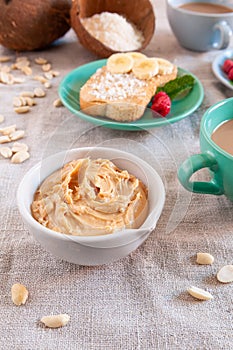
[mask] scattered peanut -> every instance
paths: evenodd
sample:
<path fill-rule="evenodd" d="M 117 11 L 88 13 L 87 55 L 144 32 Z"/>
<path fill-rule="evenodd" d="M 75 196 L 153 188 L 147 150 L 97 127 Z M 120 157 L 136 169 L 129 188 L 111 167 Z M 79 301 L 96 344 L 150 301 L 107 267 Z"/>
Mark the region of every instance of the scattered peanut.
<path fill-rule="evenodd" d="M 39 65 L 43 65 L 47 64 L 48 61 L 45 59 L 41 57 L 39 57 L 35 59 L 35 63 Z"/>
<path fill-rule="evenodd" d="M 26 99 L 23 97 L 19 97 L 19 98 L 21 102 L 21 106 L 26 106 L 27 104 Z"/>
<path fill-rule="evenodd" d="M 58 328 L 67 325 L 70 319 L 70 316 L 67 314 L 58 314 L 60 315 L 55 315 L 45 316 L 41 318 L 41 322 L 44 323 L 45 326 L 51 328 Z"/>
<path fill-rule="evenodd" d="M 34 75 L 34 80 L 35 80 L 39 81 L 43 84 L 49 81 L 43 76 L 37 75 L 35 77 Z"/>
<path fill-rule="evenodd" d="M 17 164 L 22 163 L 30 157 L 30 154 L 26 151 L 20 151 L 16 153 L 12 156 L 11 161 L 13 163 Z"/>
<path fill-rule="evenodd" d="M 0 129 L 0 133 L 2 133 L 4 135 L 8 135 L 14 132 L 15 132 L 16 128 L 16 124 L 15 124 L 8 126 L 4 128 Z"/>
<path fill-rule="evenodd" d="M 35 87 L 34 92 L 35 97 L 44 97 L 46 95 L 44 90 L 41 88 L 36 88 Z"/>
<path fill-rule="evenodd" d="M 22 105 L 21 99 L 18 97 L 14 97 L 13 100 L 13 106 L 16 107 L 21 107 Z"/>
<path fill-rule="evenodd" d="M 14 68 L 19 70 L 23 70 L 25 67 L 29 67 L 30 65 L 30 64 L 29 60 L 24 59 L 24 60 L 17 61 L 14 65 Z"/>
<path fill-rule="evenodd" d="M 207 253 L 205 253 L 199 252 L 201 253 L 197 253 L 197 257 L 196 261 L 198 264 L 205 265 L 210 265 L 214 262 L 214 258 L 211 254 Z"/>
<path fill-rule="evenodd" d="M 33 98 L 34 96 L 34 92 L 30 91 L 22 91 L 24 92 L 20 93 L 20 96 L 23 97 L 29 97 Z"/>
<path fill-rule="evenodd" d="M 26 97 L 24 98 L 26 102 L 26 105 L 31 106 L 29 107 L 36 105 L 36 101 L 32 98 L 30 97 Z"/>
<path fill-rule="evenodd" d="M 26 301 L 28 298 L 28 292 L 27 288 L 24 285 L 17 283 L 12 286 L 11 291 L 12 300 L 15 305 L 19 306 L 26 303 Z"/>
<path fill-rule="evenodd" d="M 59 76 L 60 74 L 60 72 L 52 70 L 51 71 L 52 75 L 55 77 Z"/>
<path fill-rule="evenodd" d="M 0 136 L 0 144 L 6 143 L 11 141 L 10 137 L 7 135 L 5 136 Z"/>
<path fill-rule="evenodd" d="M 195 298 L 201 300 L 209 300 L 213 299 L 213 296 L 208 292 L 200 288 L 193 286 L 192 286 L 187 290 L 189 294 L 193 296 Z"/>
<path fill-rule="evenodd" d="M 25 56 L 20 56 L 16 58 L 16 62 L 24 61 L 28 61 L 28 58 Z"/>
<path fill-rule="evenodd" d="M 57 99 L 53 102 L 53 106 L 55 107 L 59 107 L 63 106 L 63 103 L 62 102 L 59 98 Z"/>
<path fill-rule="evenodd" d="M 46 79 L 51 80 L 53 79 L 53 74 L 50 72 L 45 72 L 44 75 L 46 78 Z"/>
<path fill-rule="evenodd" d="M 0 56 L 0 83 L 8 85 L 19 83 L 18 84 L 24 83 L 27 78 L 22 76 L 22 72 L 26 75 L 32 75 L 31 63 L 29 59 L 23 56 L 17 57 L 13 63 L 5 63 L 13 59 L 13 57 L 7 56 Z M 34 97 L 44 97 L 47 93 L 41 88 L 37 87 L 32 91 L 22 91 L 19 96 L 15 96 L 13 99 L 13 103 L 14 111 L 19 114 L 27 113 L 30 111 L 31 107 L 37 104 Z M 21 163 L 30 157 L 28 151 L 28 147 L 26 144 L 15 142 L 12 148 L 6 147 L 1 147 L 0 156 L 7 158 L 11 158 L 12 163 Z M 34 60 L 36 64 L 41 65 L 42 74 L 33 76 L 33 78 L 43 84 L 45 89 L 49 89 L 52 85 L 50 81 L 48 81 L 61 74 L 57 71 L 52 70 L 52 65 L 45 58 L 39 57 Z M 0 128 L 0 144 L 2 144 L 18 140 L 24 137 L 25 133 L 24 130 L 17 130 L 16 125 L 11 125 L 4 128 Z M 63 105 L 59 98 L 54 103 L 55 108 Z M 14 78 L 15 70 L 20 70 L 21 76 Z M 4 122 L 4 117 L 0 114 L 0 123 Z"/>
<path fill-rule="evenodd" d="M 26 66 L 24 67 L 22 67 L 21 70 L 24 74 L 28 76 L 31 75 L 32 75 L 32 69 L 30 67 Z"/>
<path fill-rule="evenodd" d="M 233 265 L 226 265 L 221 268 L 217 274 L 217 280 L 223 283 L 228 283 L 233 282 Z"/>
<path fill-rule="evenodd" d="M 15 142 L 12 147 L 12 152 L 15 153 L 22 151 L 27 152 L 28 150 L 28 145 L 24 143 L 16 142 Z"/>
<path fill-rule="evenodd" d="M 23 130 L 16 130 L 16 131 L 10 134 L 9 136 L 11 141 L 15 141 L 24 137 L 25 133 L 25 131 Z"/>
<path fill-rule="evenodd" d="M 14 80 L 13 75 L 5 72 L 3 71 L 1 71 L 0 74 L 0 79 L 2 83 L 10 85 L 13 84 Z"/>
<path fill-rule="evenodd" d="M 11 60 L 11 57 L 7 56 L 0 56 L 0 62 L 3 63 L 7 62 Z"/>
<path fill-rule="evenodd" d="M 0 150 L 0 154 L 5 158 L 11 158 L 12 154 L 12 150 L 8 147 L 1 147 Z"/>
<path fill-rule="evenodd" d="M 48 82 L 48 81 L 44 83 L 45 88 L 48 88 L 46 89 L 51 88 L 51 86 L 52 86 L 50 82 Z"/>
<path fill-rule="evenodd" d="M 47 72 L 51 70 L 51 64 L 47 63 L 49 64 L 46 64 L 42 65 L 42 70 L 45 72 Z"/>
<path fill-rule="evenodd" d="M 19 114 L 21 114 L 26 113 L 30 111 L 30 107 L 28 106 L 20 106 L 22 107 L 18 107 L 14 109 L 15 112 Z"/>

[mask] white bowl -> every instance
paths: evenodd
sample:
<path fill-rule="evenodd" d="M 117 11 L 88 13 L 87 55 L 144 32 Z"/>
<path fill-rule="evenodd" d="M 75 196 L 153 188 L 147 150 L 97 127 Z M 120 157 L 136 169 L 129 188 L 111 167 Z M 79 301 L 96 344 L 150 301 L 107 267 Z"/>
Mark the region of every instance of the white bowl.
<path fill-rule="evenodd" d="M 128 255 L 143 243 L 150 233 L 155 227 L 162 211 L 165 199 L 165 192 L 163 182 L 155 170 L 147 163 L 139 158 L 131 154 L 111 148 L 95 147 L 88 147 L 84 148 L 74 149 L 52 155 L 36 165 L 24 175 L 17 192 L 17 199 L 18 207 L 24 222 L 35 239 L 48 251 L 54 255 L 64 260 L 81 265 L 87 265 L 92 266 L 96 265 L 107 264 L 124 257 Z M 148 188 L 149 212 L 147 218 L 143 224 L 139 229 L 125 229 L 111 234 L 98 236 L 73 236 L 53 231 L 43 226 L 32 217 L 31 212 L 31 205 L 35 192 L 44 179 L 52 173 L 60 168 L 66 163 L 72 160 L 85 157 L 111 159 L 120 169 L 125 169 L 143 181 Z"/>

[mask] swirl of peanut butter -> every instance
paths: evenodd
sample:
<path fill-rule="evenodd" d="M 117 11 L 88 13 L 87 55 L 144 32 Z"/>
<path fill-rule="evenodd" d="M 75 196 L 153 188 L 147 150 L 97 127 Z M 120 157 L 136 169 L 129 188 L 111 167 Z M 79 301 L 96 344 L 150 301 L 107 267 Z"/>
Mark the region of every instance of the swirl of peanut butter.
<path fill-rule="evenodd" d="M 126 171 L 118 168 L 109 160 L 103 159 L 94 159 L 86 158 L 69 162 L 61 169 L 48 176 L 35 193 L 34 200 L 31 206 L 32 215 L 38 222 L 50 229 L 67 234 L 81 236 L 102 235 L 111 233 L 126 228 L 139 228 L 145 220 L 148 212 L 147 188 L 140 180 Z"/>

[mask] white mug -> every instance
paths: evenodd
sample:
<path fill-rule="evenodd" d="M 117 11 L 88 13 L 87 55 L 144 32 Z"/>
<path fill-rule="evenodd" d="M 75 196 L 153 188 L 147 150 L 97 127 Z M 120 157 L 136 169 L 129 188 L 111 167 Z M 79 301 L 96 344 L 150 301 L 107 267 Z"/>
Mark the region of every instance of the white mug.
<path fill-rule="evenodd" d="M 174 34 L 181 45 L 182 46 L 188 49 L 196 51 L 207 51 L 217 49 L 224 49 L 229 45 L 232 33 L 233 25 L 233 2 L 225 0 L 167 0 L 167 15 L 170 26 Z M 188 3 L 204 3 L 224 6 L 229 8 L 229 12 L 223 13 L 211 13 L 197 12 L 181 8 L 180 6 Z"/>

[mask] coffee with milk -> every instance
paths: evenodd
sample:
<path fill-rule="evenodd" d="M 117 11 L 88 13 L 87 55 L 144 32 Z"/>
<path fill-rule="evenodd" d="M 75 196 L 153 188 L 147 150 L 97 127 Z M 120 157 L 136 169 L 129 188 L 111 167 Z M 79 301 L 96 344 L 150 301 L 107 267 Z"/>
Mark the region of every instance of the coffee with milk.
<path fill-rule="evenodd" d="M 214 14 L 221 14 L 226 13 L 233 12 L 233 10 L 230 8 L 226 6 L 218 4 L 205 2 L 187 2 L 189 3 L 185 3 L 179 6 L 182 10 L 183 9 L 196 12 Z"/>

